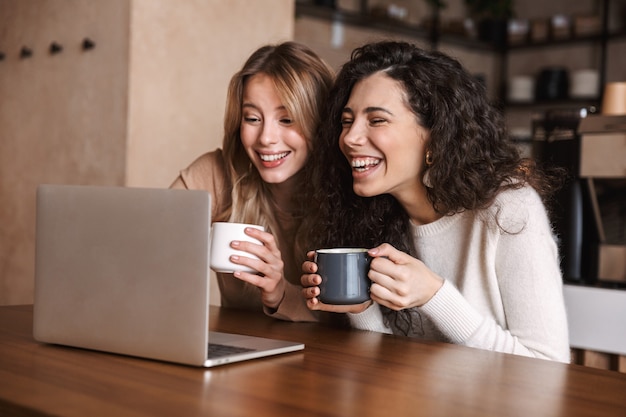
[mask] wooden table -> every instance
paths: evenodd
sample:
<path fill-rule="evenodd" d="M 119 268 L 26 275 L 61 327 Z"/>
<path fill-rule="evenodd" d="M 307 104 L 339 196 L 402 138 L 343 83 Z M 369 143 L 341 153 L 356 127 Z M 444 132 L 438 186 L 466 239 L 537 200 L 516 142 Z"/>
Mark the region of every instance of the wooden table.
<path fill-rule="evenodd" d="M 65 347 L 40 344 L 32 339 L 32 306 L 0 306 L 0 416 L 54 415 L 59 416 L 259 416 L 403 416 L 626 416 L 626 374 L 485 351 L 439 343 L 426 343 L 406 338 L 338 328 L 317 324 L 287 323 L 250 313 L 212 307 L 210 327 L 215 330 L 230 331 L 299 341 L 307 344 L 304 351 L 214 368 L 209 370 Z"/>

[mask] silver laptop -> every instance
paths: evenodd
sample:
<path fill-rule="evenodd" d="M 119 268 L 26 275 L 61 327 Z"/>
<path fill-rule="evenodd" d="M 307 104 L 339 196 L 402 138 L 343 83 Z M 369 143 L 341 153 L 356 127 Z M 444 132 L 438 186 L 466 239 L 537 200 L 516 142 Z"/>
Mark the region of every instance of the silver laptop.
<path fill-rule="evenodd" d="M 304 344 L 243 335 L 209 332 L 209 268 L 210 194 L 202 191 L 93 186 L 39 185 L 37 195 L 34 313 L 34 336 L 37 341 L 97 350 L 190 365 L 207 367 L 304 349 Z"/>

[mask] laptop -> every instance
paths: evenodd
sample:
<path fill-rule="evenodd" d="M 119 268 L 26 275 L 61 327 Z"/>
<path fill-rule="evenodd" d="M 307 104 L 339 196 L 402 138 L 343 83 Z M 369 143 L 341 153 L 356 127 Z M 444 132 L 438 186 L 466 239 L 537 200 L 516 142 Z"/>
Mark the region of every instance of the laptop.
<path fill-rule="evenodd" d="M 196 366 L 208 367 L 305 349 L 302 343 L 209 331 L 209 293 L 210 283 L 209 260 L 211 195 L 205 191 L 146 188 L 64 185 L 39 185 L 37 192 L 34 310 L 34 337 L 37 341 Z"/>

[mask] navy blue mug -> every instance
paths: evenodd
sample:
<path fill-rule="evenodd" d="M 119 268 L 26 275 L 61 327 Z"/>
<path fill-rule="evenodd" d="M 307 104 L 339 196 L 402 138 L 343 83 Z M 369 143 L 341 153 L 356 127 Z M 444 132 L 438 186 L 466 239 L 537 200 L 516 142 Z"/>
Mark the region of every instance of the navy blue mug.
<path fill-rule="evenodd" d="M 335 248 L 333 249 L 318 249 L 315 254 L 315 262 L 318 268 L 317 274 L 321 276 L 323 282 L 319 285 L 320 291 L 319 300 L 325 304 L 344 305 L 360 304 L 370 299 L 370 290 L 371 282 L 368 276 L 371 260 L 366 249 L 356 248 Z"/>

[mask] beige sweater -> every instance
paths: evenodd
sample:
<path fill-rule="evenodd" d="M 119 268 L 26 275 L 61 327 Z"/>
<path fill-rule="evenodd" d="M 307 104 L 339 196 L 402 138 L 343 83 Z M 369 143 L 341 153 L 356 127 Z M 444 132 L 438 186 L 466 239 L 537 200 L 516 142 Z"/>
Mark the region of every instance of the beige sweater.
<path fill-rule="evenodd" d="M 252 285 L 235 278 L 232 274 L 216 273 L 219 286 L 222 306 L 226 307 L 262 311 L 269 316 L 280 319 L 294 321 L 318 321 L 317 314 L 308 309 L 304 298 L 301 292 L 302 288 L 300 284 L 301 266 L 298 261 L 294 259 L 292 254 L 295 240 L 294 230 L 296 229 L 293 219 L 286 219 L 282 218 L 278 221 L 280 229 L 276 238 L 283 258 L 284 266 L 284 276 L 288 282 L 284 298 L 278 309 L 274 311 L 264 307 L 260 299 L 259 289 Z M 201 156 L 188 167 L 182 171 L 170 188 L 177 188 L 196 189 L 208 191 L 212 197 L 212 214 L 218 213 L 231 202 L 230 189 L 225 184 L 225 163 L 221 148 Z"/>

